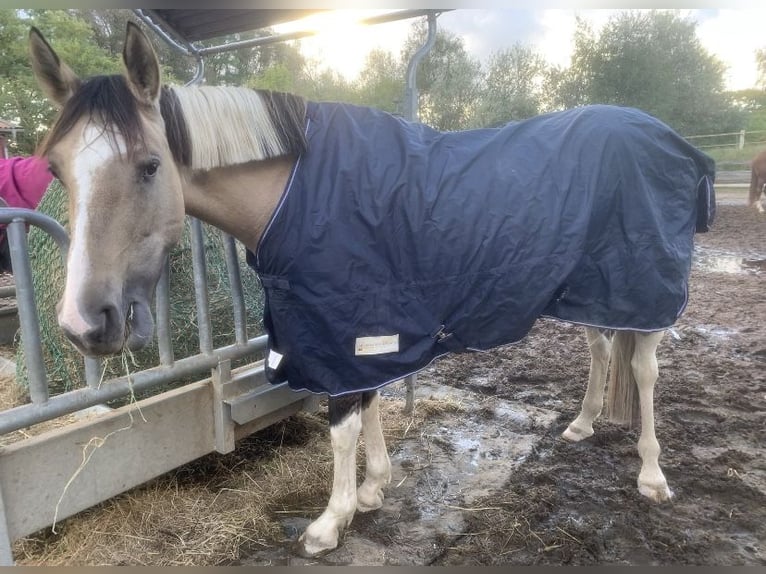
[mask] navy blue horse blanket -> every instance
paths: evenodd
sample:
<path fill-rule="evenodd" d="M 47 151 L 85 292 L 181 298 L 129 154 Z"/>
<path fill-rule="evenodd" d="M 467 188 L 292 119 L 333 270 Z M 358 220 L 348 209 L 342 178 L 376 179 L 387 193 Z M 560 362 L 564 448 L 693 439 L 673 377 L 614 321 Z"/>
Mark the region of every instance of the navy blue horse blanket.
<path fill-rule="evenodd" d="M 264 321 L 270 349 L 265 372 L 272 383 L 287 380 L 291 388 L 335 395 L 374 389 L 420 370 L 444 353 L 487 349 L 521 340 L 540 316 L 601 328 L 652 331 L 671 327 L 685 307 L 695 231 L 706 231 L 714 212 L 714 162 L 662 122 L 636 109 L 598 105 L 548 114 L 496 128 L 444 133 L 370 108 L 330 103 L 307 104 L 308 151 L 298 159 L 286 189 L 255 254 L 247 258 L 259 274 L 265 293 Z"/>

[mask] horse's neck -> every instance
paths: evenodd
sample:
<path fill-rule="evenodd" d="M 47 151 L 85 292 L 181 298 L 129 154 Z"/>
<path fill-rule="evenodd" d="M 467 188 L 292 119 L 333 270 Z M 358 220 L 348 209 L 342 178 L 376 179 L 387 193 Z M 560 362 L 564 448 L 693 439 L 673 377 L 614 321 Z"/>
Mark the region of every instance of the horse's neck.
<path fill-rule="evenodd" d="M 278 203 L 290 175 L 295 159 L 291 157 L 286 157 L 249 163 L 190 174 L 185 177 L 184 190 L 186 210 L 188 214 L 222 229 L 239 240 L 250 249 L 254 251 L 267 224 Z"/>

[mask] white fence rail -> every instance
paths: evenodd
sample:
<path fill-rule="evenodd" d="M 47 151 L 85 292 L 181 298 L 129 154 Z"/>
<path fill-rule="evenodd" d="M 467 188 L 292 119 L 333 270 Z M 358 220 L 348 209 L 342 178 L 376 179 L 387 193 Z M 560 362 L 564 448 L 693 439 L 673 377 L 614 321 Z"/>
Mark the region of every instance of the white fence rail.
<path fill-rule="evenodd" d="M 742 130 L 735 132 L 687 136 L 685 138 L 701 150 L 716 148 L 732 148 L 741 150 L 748 146 L 766 145 L 766 130 Z"/>

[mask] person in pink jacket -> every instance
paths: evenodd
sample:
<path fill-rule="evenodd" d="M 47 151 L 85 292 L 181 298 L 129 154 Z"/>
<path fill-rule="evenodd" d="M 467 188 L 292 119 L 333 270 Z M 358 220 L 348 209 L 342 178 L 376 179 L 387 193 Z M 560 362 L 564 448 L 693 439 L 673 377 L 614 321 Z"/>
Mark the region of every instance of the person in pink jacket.
<path fill-rule="evenodd" d="M 17 156 L 8 158 L 0 158 L 0 207 L 9 207 L 35 209 L 46 191 L 54 176 L 49 171 L 47 161 L 37 156 L 22 157 Z M 4 224 L 0 228 L 0 272 L 12 272 L 8 245 Z"/>

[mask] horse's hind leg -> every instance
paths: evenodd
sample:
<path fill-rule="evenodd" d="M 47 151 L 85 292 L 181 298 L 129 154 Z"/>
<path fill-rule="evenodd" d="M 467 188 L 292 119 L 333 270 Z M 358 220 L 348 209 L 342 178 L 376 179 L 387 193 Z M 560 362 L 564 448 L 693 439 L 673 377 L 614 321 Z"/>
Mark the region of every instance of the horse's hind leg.
<path fill-rule="evenodd" d="M 603 397 L 612 344 L 611 340 L 612 331 L 586 327 L 586 336 L 590 351 L 591 359 L 589 377 L 587 388 L 582 404 L 581 411 L 577 417 L 562 434 L 563 438 L 573 442 L 577 442 L 593 435 L 593 422 L 601 413 L 603 405 Z"/>
<path fill-rule="evenodd" d="M 365 442 L 366 458 L 366 472 L 364 481 L 357 491 L 357 511 L 366 512 L 382 507 L 384 496 L 382 488 L 391 481 L 391 465 L 382 431 L 379 413 L 379 392 L 375 392 L 364 393 L 361 413 L 363 434 Z"/>
<path fill-rule="evenodd" d="M 641 430 L 638 442 L 638 451 L 642 461 L 642 465 L 638 479 L 638 486 L 640 493 L 655 501 L 663 501 L 672 498 L 672 493 L 667 484 L 666 479 L 659 465 L 660 446 L 655 434 L 654 405 L 654 387 L 658 377 L 658 365 L 656 357 L 656 350 L 663 336 L 664 331 L 652 333 L 635 333 L 635 349 L 630 363 L 637 383 L 640 405 Z"/>
<path fill-rule="evenodd" d="M 357 504 L 356 479 L 356 450 L 358 438 L 362 427 L 361 406 L 363 398 L 362 393 L 329 399 L 330 432 L 334 462 L 334 471 L 331 495 L 326 509 L 316 520 L 309 525 L 298 541 L 296 550 L 301 556 L 312 557 L 325 553 L 337 547 L 340 533 L 352 520 Z"/>

